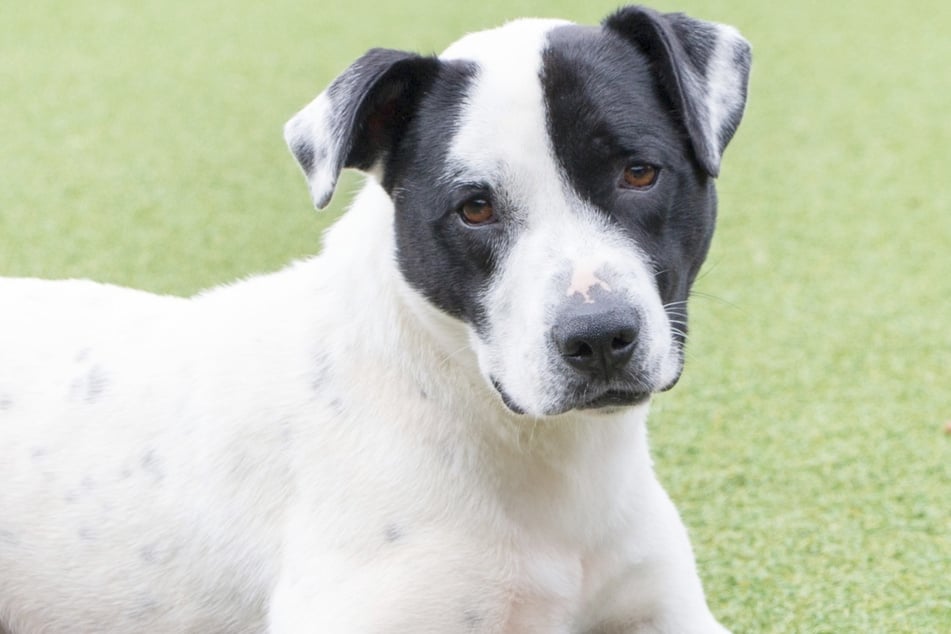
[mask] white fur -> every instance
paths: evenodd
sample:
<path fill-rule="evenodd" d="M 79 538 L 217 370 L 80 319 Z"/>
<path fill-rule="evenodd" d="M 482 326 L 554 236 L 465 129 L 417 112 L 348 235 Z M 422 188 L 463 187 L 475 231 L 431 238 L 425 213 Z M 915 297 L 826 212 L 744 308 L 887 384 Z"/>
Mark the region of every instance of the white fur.
<path fill-rule="evenodd" d="M 14 634 L 96 632 L 242 633 L 367 632 L 458 632 L 539 633 L 622 632 L 723 633 L 707 609 L 685 529 L 653 473 L 646 440 L 646 406 L 610 412 L 571 412 L 555 417 L 515 416 L 504 407 L 484 375 L 499 370 L 525 405 L 544 412 L 546 391 L 530 374 L 545 369 L 538 348 L 544 303 L 533 270 L 585 271 L 610 285 L 612 273 L 635 280 L 623 291 L 641 307 L 653 335 L 649 359 L 660 368 L 674 352 L 647 262 L 575 200 L 558 177 L 541 121 L 537 74 L 540 36 L 552 23 L 521 22 L 447 52 L 500 49 L 485 65 L 454 155 L 459 168 L 507 180 L 525 206 L 558 216 L 559 222 L 529 223 L 493 289 L 492 340 L 482 342 L 468 327 L 439 311 L 408 286 L 394 266 L 392 202 L 372 178 L 342 220 L 329 232 L 321 256 L 185 300 L 80 281 L 0 281 L 0 465 L 0 625 Z M 494 115 L 491 98 L 511 99 L 512 129 Z M 509 133 L 522 149 L 498 148 Z M 515 351 L 498 344 L 517 342 L 516 332 L 528 333 Z"/>
<path fill-rule="evenodd" d="M 303 141 L 317 148 L 321 148 L 327 155 L 336 155 L 341 151 L 340 140 L 327 133 L 332 130 L 330 115 L 332 109 L 331 98 L 327 92 L 323 92 L 302 110 L 300 114 L 289 121 L 284 128 L 284 139 L 291 148 Z M 309 191 L 316 207 L 323 208 L 329 203 L 338 179 L 338 168 L 335 161 L 319 161 L 314 172 L 306 175 Z"/>
<path fill-rule="evenodd" d="M 727 120 L 743 109 L 745 102 L 744 75 L 738 72 L 734 61 L 738 50 L 748 48 L 748 44 L 736 29 L 728 25 L 716 24 L 718 37 L 714 51 L 710 58 L 705 80 L 706 96 L 705 100 L 709 114 L 709 129 L 712 136 L 712 147 L 723 148 L 728 140 L 723 138 L 724 130 Z"/>

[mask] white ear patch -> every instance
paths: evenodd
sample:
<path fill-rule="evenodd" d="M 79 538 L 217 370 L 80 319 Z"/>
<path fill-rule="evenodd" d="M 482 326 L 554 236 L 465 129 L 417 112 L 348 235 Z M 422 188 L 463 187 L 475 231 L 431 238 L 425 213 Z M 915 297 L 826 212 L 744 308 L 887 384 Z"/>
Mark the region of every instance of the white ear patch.
<path fill-rule="evenodd" d="M 341 170 L 347 166 L 368 171 L 376 167 L 383 156 L 389 151 L 401 128 L 409 120 L 416 103 L 414 96 L 422 92 L 437 71 L 437 60 L 406 52 L 379 48 L 370 50 L 345 69 L 326 89 L 287 123 L 284 130 L 285 140 L 305 175 L 315 205 L 320 209 L 329 203 Z"/>
<path fill-rule="evenodd" d="M 686 98 L 693 102 L 701 129 L 698 133 L 705 137 L 704 150 L 697 150 L 706 155 L 704 160 L 712 175 L 717 176 L 723 152 L 737 128 L 745 108 L 748 76 L 750 65 L 750 45 L 732 26 L 710 23 L 704 23 L 682 16 L 677 16 L 686 29 L 695 29 L 697 39 L 705 37 L 711 50 L 704 69 L 700 72 L 684 59 L 678 70 L 681 74 Z M 686 38 L 684 44 L 689 45 L 692 39 Z"/>
<path fill-rule="evenodd" d="M 335 188 L 340 168 L 329 157 L 339 155 L 341 142 L 339 138 L 335 138 L 331 118 L 331 100 L 326 90 L 287 122 L 284 128 L 284 138 L 304 173 L 313 202 L 317 208 L 322 209 L 329 203 Z"/>
<path fill-rule="evenodd" d="M 712 146 L 722 151 L 732 137 L 744 109 L 746 100 L 746 87 L 750 50 L 749 45 L 736 29 L 726 25 L 716 24 L 718 37 L 714 51 L 709 61 L 706 76 L 706 101 L 712 138 Z"/>

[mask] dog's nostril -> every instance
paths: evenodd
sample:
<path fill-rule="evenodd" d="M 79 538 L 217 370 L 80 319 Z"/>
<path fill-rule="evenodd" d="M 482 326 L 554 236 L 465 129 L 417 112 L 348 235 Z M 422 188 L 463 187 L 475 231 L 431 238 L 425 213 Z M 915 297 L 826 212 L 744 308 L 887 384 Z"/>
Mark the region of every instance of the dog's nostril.
<path fill-rule="evenodd" d="M 615 334 L 611 344 L 612 350 L 619 351 L 624 349 L 631 345 L 636 340 L 636 331 L 630 328 L 622 330 Z"/>
<path fill-rule="evenodd" d="M 593 356 L 594 352 L 590 344 L 583 340 L 571 341 L 566 347 L 564 354 L 567 356 L 581 358 Z"/>

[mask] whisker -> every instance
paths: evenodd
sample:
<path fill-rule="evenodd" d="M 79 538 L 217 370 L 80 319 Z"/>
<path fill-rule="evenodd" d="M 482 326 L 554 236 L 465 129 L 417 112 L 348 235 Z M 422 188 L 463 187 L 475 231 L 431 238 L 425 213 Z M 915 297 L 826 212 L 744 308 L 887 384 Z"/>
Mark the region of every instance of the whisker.
<path fill-rule="evenodd" d="M 440 369 L 444 369 L 453 358 L 460 353 L 466 350 L 470 346 L 466 345 L 462 345 L 457 349 L 446 354 L 440 361 Z"/>
<path fill-rule="evenodd" d="M 712 294 L 700 291 L 691 291 L 691 297 L 696 297 L 706 299 L 714 300 L 722 304 L 741 311 L 745 311 L 741 306 L 723 298 Z"/>
<path fill-rule="evenodd" d="M 528 447 L 526 448 L 530 451 L 534 443 L 535 433 L 537 427 L 540 419 L 537 417 L 533 417 L 532 425 L 530 431 L 528 442 Z"/>
<path fill-rule="evenodd" d="M 716 258 L 715 260 L 712 258 L 707 261 L 705 266 L 702 269 L 697 277 L 698 280 L 704 278 L 713 272 L 719 267 L 721 262 L 721 258 Z"/>
<path fill-rule="evenodd" d="M 687 333 L 677 329 L 673 328 L 672 327 L 671 332 L 674 334 L 682 338 L 683 341 L 686 342 L 689 340 L 689 336 Z"/>

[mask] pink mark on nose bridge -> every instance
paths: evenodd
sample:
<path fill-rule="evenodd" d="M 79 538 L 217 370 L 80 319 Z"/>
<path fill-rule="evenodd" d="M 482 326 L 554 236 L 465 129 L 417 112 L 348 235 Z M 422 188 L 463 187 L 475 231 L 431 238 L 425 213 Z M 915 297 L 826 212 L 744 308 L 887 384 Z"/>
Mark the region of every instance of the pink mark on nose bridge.
<path fill-rule="evenodd" d="M 605 281 L 601 279 L 590 269 L 584 269 L 576 268 L 573 272 L 571 280 L 566 293 L 567 298 L 577 294 L 582 295 L 585 304 L 595 303 L 590 294 L 593 287 L 598 286 L 609 293 L 612 289 Z"/>

